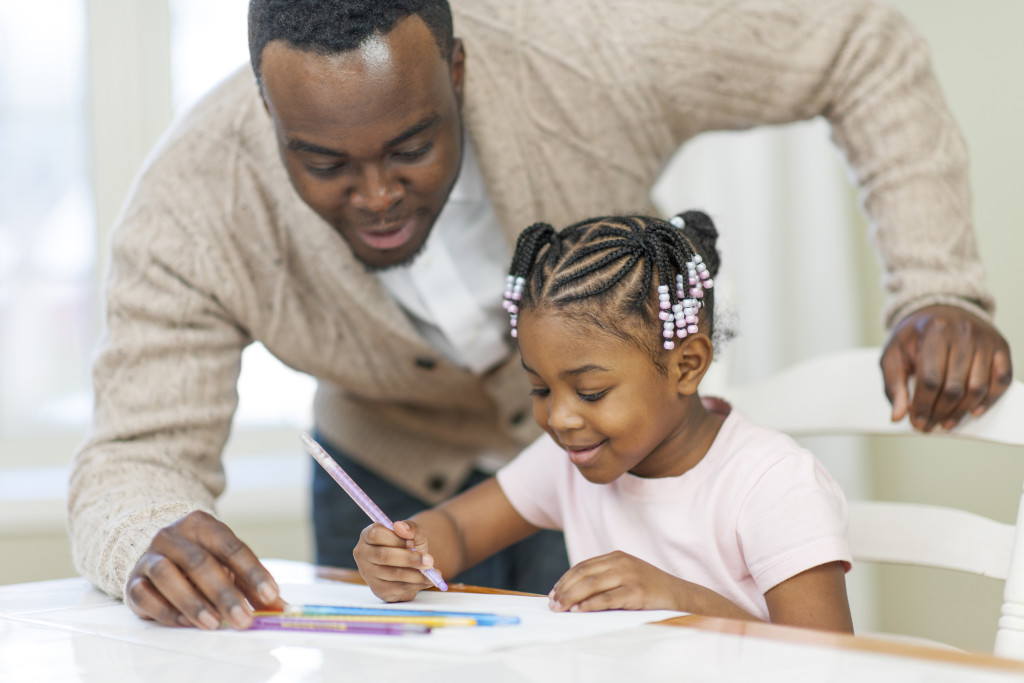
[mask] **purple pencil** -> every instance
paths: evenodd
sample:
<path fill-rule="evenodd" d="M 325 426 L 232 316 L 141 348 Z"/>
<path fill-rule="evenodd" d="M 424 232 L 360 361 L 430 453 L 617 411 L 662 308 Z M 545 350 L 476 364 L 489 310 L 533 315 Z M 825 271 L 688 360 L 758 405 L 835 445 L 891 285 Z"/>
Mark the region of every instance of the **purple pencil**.
<path fill-rule="evenodd" d="M 352 622 L 340 620 L 304 619 L 291 617 L 269 616 L 257 616 L 253 620 L 250 630 L 284 630 L 314 632 L 325 632 L 379 635 L 405 635 L 430 633 L 430 627 L 422 624 L 402 623 Z"/>
<path fill-rule="evenodd" d="M 373 521 L 393 530 L 393 523 L 383 512 L 327 452 L 314 440 L 306 434 L 300 434 L 300 438 L 306 450 L 328 473 L 366 514 Z M 420 571 L 440 590 L 447 591 L 448 587 L 438 571 L 434 567 Z"/>

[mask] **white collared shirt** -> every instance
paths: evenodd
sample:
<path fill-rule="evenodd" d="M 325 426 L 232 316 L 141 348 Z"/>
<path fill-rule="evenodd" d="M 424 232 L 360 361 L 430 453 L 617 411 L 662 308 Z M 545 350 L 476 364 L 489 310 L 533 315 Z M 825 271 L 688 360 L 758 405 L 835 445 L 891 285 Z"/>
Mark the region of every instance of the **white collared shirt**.
<path fill-rule="evenodd" d="M 378 276 L 429 344 L 450 361 L 475 373 L 482 373 L 505 359 L 511 350 L 507 342 L 508 316 L 501 306 L 505 277 L 509 266 L 510 254 L 503 237 L 497 217 L 490 202 L 471 146 L 466 139 L 460 175 L 420 254 L 409 264 L 380 271 Z"/>

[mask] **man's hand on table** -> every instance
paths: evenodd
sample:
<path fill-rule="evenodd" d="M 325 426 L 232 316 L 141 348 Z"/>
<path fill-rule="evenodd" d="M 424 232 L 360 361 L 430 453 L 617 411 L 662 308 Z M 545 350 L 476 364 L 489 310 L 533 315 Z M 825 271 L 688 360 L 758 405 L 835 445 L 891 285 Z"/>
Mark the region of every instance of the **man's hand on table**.
<path fill-rule="evenodd" d="M 892 421 L 898 421 L 909 414 L 912 425 L 918 430 L 928 432 L 938 425 L 945 429 L 953 428 L 965 414 L 980 415 L 1006 391 L 1013 378 L 1009 347 L 1005 339 L 992 325 L 963 309 L 954 306 L 936 305 L 915 311 L 898 323 L 884 349 L 880 363 L 883 373 L 886 393 L 893 407 Z M 907 381 L 914 376 L 913 396 Z"/>
<path fill-rule="evenodd" d="M 252 608 L 273 610 L 284 608 L 276 582 L 251 550 L 225 525 L 207 513 L 196 511 L 159 531 L 130 574 L 125 597 L 126 604 L 139 616 L 169 626 L 192 626 L 209 630 L 220 628 L 222 619 L 235 629 L 247 629 L 253 618 Z"/>

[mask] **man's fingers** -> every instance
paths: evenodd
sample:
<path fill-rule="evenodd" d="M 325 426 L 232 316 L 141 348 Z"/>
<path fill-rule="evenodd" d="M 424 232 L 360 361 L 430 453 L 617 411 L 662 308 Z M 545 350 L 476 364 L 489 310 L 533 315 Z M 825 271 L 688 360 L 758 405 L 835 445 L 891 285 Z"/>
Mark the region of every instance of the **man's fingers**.
<path fill-rule="evenodd" d="M 1000 343 L 993 354 L 987 394 L 979 406 L 973 410 L 975 415 L 983 414 L 991 405 L 1003 395 L 1013 381 L 1012 363 L 1008 346 L 1002 339 Z"/>
<path fill-rule="evenodd" d="M 954 426 L 966 413 L 974 400 L 969 389 L 975 359 L 979 356 L 986 356 L 987 345 L 976 345 L 971 338 L 969 328 L 959 327 L 945 336 L 945 357 L 940 356 L 935 358 L 925 357 L 923 363 L 933 362 L 944 365 L 944 369 L 935 373 L 943 375 L 943 380 L 926 423 L 932 425 L 940 424 L 947 428 Z M 922 367 L 922 372 L 929 372 L 928 367 Z"/>
<path fill-rule="evenodd" d="M 909 407 L 909 396 L 907 384 L 909 375 L 913 372 L 913 361 L 906 356 L 900 344 L 895 340 L 884 351 L 880 363 L 882 369 L 885 388 L 885 392 L 893 408 L 891 418 L 893 422 L 898 422 L 907 415 Z"/>
<path fill-rule="evenodd" d="M 942 422 L 943 429 L 952 429 L 966 414 L 973 414 L 982 406 L 988 395 L 992 364 L 992 356 L 988 349 L 978 349 L 973 358 L 970 365 L 967 378 L 964 383 L 964 394 L 961 403 L 953 409 Z"/>
<path fill-rule="evenodd" d="M 917 430 L 928 431 L 938 424 L 950 429 L 966 414 L 980 415 L 1001 396 L 1012 381 L 1012 368 L 1008 343 L 991 323 L 961 308 L 944 305 L 934 305 L 915 311 L 898 323 L 884 351 L 881 363 L 888 397 L 893 406 L 892 420 L 898 420 L 909 413 L 912 424 Z M 913 377 L 913 384 L 908 386 L 909 377 Z"/>
<path fill-rule="evenodd" d="M 195 625 L 161 595 L 145 577 L 136 577 L 130 582 L 125 594 L 125 602 L 133 612 L 144 619 L 153 620 L 165 626 L 191 626 Z"/>
<path fill-rule="evenodd" d="M 127 597 L 131 604 L 160 623 L 167 625 L 180 625 L 179 614 L 184 616 L 191 625 L 208 630 L 218 629 L 221 621 L 218 611 L 170 557 L 161 553 L 150 551 L 142 558 L 137 566 L 138 575 L 130 582 Z"/>
<path fill-rule="evenodd" d="M 233 581 L 246 570 L 242 568 L 231 569 L 227 564 L 228 557 L 238 560 L 239 554 L 252 553 L 225 524 L 204 513 L 193 513 L 182 520 L 160 530 L 154 539 L 151 548 L 157 560 L 144 572 L 156 588 L 193 623 L 212 624 L 211 620 L 202 614 L 197 599 L 199 595 L 212 606 L 218 625 L 222 619 L 236 629 L 247 629 L 252 622 L 252 610 L 244 594 Z M 253 598 L 259 597 L 253 588 Z"/>
<path fill-rule="evenodd" d="M 214 520 L 215 524 L 205 524 L 197 531 L 201 546 L 208 549 L 213 557 L 229 570 L 224 579 L 240 588 L 245 598 L 260 608 L 267 609 L 283 608 L 284 604 L 280 597 L 277 582 L 261 563 L 255 553 L 222 523 Z"/>
<path fill-rule="evenodd" d="M 914 370 L 915 381 L 913 393 L 910 397 L 910 419 L 915 428 L 921 431 L 928 431 L 935 426 L 934 409 L 939 396 L 944 387 L 950 349 L 949 341 L 944 333 L 926 333 L 919 341 Z"/>

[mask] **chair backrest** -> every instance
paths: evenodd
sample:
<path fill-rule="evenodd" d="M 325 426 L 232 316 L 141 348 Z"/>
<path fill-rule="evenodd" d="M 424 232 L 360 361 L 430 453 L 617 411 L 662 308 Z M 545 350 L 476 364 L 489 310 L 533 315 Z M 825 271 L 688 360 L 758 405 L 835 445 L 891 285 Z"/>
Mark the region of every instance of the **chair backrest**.
<path fill-rule="evenodd" d="M 980 418 L 968 418 L 948 433 L 921 436 L 905 420 L 892 424 L 879 364 L 880 348 L 861 348 L 828 355 L 802 362 L 757 382 L 728 388 L 724 395 L 734 407 L 757 423 L 798 437 L 827 434 L 882 435 L 917 435 L 921 438 L 961 438 L 1024 446 L 1024 383 L 1015 380 L 1003 397 Z M 1024 499 L 1022 495 L 1015 524 L 1005 524 L 963 510 L 926 505 L 875 501 L 850 501 L 850 546 L 855 560 L 952 569 L 1005 580 L 1004 597 L 995 645 L 995 655 L 1024 660 Z"/>

